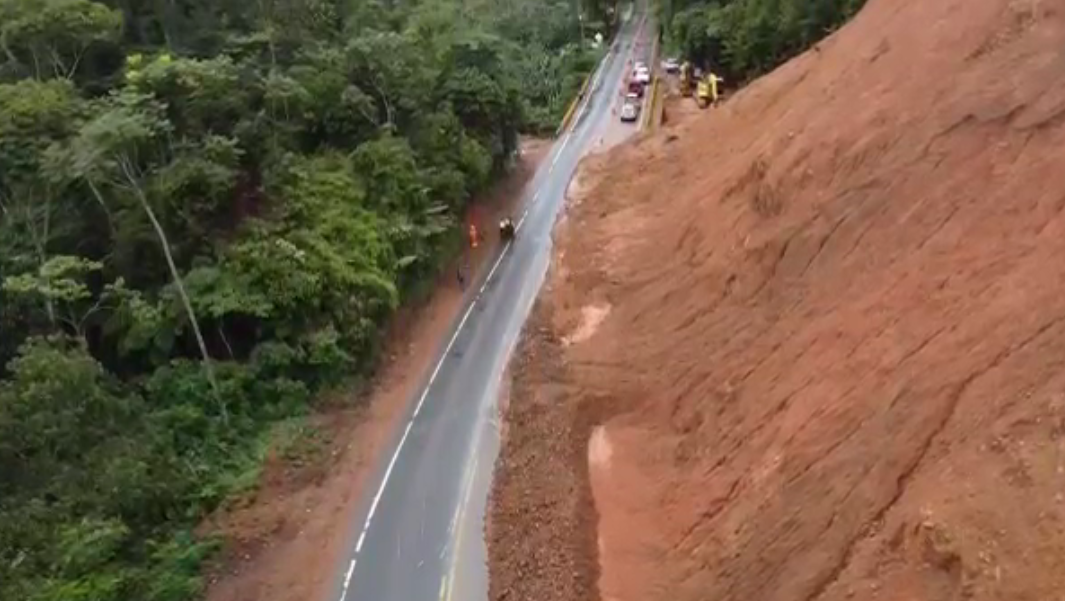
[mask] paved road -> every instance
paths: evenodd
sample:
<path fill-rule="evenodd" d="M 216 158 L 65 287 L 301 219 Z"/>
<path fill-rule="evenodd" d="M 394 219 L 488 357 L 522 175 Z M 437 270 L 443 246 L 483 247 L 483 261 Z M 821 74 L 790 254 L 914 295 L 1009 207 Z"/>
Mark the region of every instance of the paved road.
<path fill-rule="evenodd" d="M 486 551 L 482 534 L 485 506 L 499 444 L 497 399 L 503 371 L 546 273 L 550 256 L 550 235 L 567 187 L 580 159 L 608 129 L 620 126 L 611 111 L 634 47 L 648 27 L 639 12 L 624 24 L 613 46 L 597 70 L 569 131 L 561 136 L 528 187 L 516 240 L 503 250 L 461 318 L 456 322 L 435 366 L 384 460 L 376 477 L 372 497 L 367 498 L 352 528 L 353 549 L 340 568 L 334 599 L 342 601 L 477 601 L 487 599 Z"/>

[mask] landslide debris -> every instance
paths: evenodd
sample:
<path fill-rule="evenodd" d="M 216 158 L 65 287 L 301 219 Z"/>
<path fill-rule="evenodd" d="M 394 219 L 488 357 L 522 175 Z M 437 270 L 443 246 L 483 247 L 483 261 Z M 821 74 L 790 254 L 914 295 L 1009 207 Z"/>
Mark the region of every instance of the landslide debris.
<path fill-rule="evenodd" d="M 552 273 L 518 357 L 491 514 L 490 547 L 492 601 L 635 600 L 1052 599 L 1065 589 L 1065 153 L 1065 9 L 1057 2 L 1022 0 L 871 0 L 856 19 L 819 45 L 710 111 L 671 110 L 666 130 L 588 161 L 558 240 Z"/>

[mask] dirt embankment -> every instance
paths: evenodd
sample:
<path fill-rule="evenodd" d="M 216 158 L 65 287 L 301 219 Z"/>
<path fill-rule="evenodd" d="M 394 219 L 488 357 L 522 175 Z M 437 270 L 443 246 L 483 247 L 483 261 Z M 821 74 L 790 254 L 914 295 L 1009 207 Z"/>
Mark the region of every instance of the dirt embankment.
<path fill-rule="evenodd" d="M 1065 592 L 1065 127 L 1065 5 L 1047 0 L 871 0 L 857 19 L 813 50 L 739 93 L 720 109 L 672 118 L 666 130 L 589 161 L 558 240 L 555 266 L 518 358 L 491 517 L 492 601 L 528 601 L 959 599 L 1048 600 Z"/>
<path fill-rule="evenodd" d="M 343 392 L 310 418 L 308 426 L 318 435 L 296 460 L 271 455 L 254 493 L 236 501 L 202 526 L 202 532 L 221 536 L 225 542 L 224 552 L 207 578 L 207 601 L 316 601 L 327 598 L 336 582 L 339 560 L 355 541 L 349 540 L 349 526 L 382 451 L 462 305 L 463 293 L 457 282 L 458 263 L 443 271 L 439 281 L 424 304 L 399 311 L 386 337 L 385 360 L 372 387 L 357 399 Z M 546 140 L 526 140 L 516 170 L 472 205 L 470 219 L 486 230 L 486 242 L 466 257 L 471 277 L 484 270 L 497 249 L 492 227 L 503 214 L 512 214 L 521 199 L 522 191 L 551 146 Z"/>

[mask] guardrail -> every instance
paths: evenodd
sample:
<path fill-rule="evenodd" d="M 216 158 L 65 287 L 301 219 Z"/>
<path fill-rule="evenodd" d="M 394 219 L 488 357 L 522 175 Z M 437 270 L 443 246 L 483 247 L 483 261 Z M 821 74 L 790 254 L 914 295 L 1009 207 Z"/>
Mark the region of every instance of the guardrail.
<path fill-rule="evenodd" d="M 640 129 L 645 130 L 651 128 L 651 114 L 653 113 L 654 99 L 654 95 L 657 88 L 658 77 L 657 75 L 653 77 L 651 85 L 648 88 L 646 95 L 646 100 L 644 104 L 644 109 L 640 117 Z"/>
<path fill-rule="evenodd" d="M 652 130 L 660 124 L 660 110 L 662 103 L 662 89 L 660 72 L 659 47 L 659 37 L 655 36 L 649 61 L 654 73 L 648 95 L 644 112 L 642 116 L 641 128 L 647 130 Z"/>

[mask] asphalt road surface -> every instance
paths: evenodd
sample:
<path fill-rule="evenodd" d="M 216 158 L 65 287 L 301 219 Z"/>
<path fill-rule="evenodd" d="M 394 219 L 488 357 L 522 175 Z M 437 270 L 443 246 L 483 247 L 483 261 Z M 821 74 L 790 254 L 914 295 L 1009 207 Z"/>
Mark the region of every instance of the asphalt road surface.
<path fill-rule="evenodd" d="M 580 158 L 600 142 L 604 134 L 620 126 L 636 131 L 636 125 L 619 123 L 614 113 L 629 60 L 649 60 L 650 37 L 644 10 L 627 19 L 595 73 L 569 129 L 560 136 L 528 187 L 516 239 L 504 247 L 484 280 L 475 283 L 470 303 L 452 329 L 434 367 L 386 454 L 351 531 L 352 551 L 339 567 L 335 595 L 329 601 L 480 601 L 487 599 L 487 568 L 483 529 L 485 508 L 499 442 L 497 399 L 504 369 L 546 273 L 550 257 L 551 231 Z"/>

